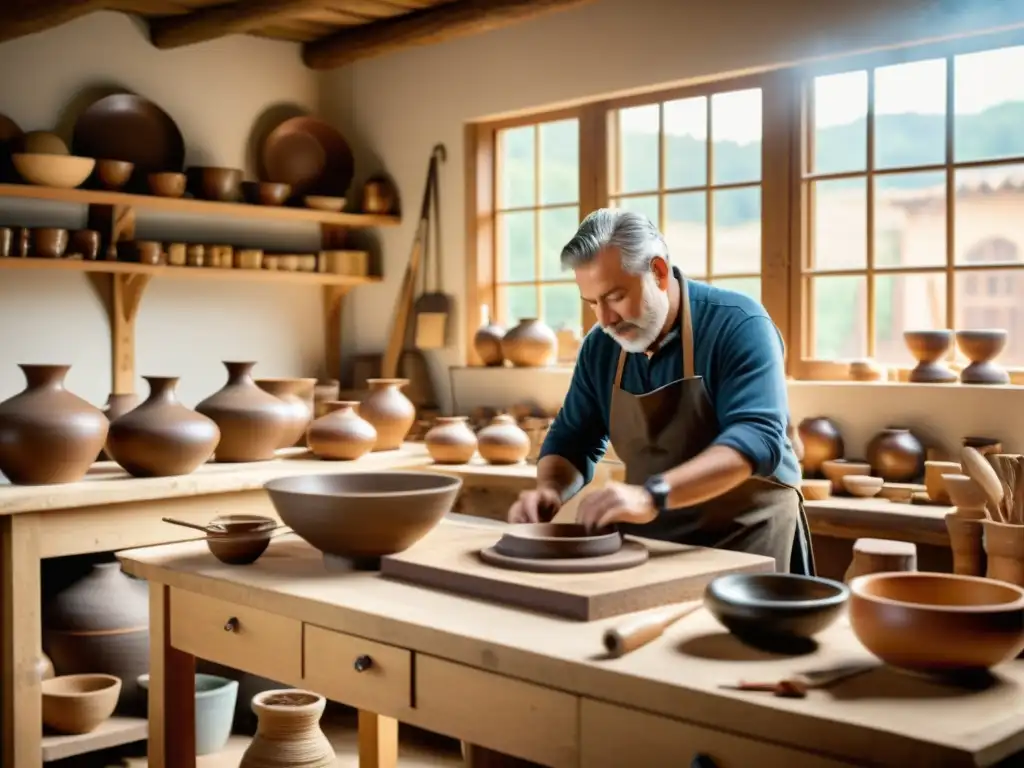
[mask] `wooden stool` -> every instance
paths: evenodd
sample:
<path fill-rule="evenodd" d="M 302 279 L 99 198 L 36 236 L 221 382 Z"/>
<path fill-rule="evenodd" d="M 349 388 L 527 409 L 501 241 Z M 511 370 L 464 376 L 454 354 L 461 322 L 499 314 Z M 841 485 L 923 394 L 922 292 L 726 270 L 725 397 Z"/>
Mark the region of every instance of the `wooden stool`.
<path fill-rule="evenodd" d="M 843 579 L 847 582 L 858 576 L 883 572 L 904 572 L 917 570 L 917 556 L 916 543 L 903 541 L 869 538 L 860 538 L 854 543 L 852 559 Z"/>

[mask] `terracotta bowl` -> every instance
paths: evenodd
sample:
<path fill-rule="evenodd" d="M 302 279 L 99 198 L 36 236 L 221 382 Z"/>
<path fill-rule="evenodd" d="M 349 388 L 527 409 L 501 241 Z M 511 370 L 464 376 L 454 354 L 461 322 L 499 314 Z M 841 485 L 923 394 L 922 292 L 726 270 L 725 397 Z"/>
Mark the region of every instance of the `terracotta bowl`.
<path fill-rule="evenodd" d="M 863 498 L 870 498 L 878 495 L 885 481 L 881 478 L 868 475 L 852 474 L 842 476 L 842 483 L 845 490 L 852 496 Z"/>
<path fill-rule="evenodd" d="M 93 171 L 96 161 L 91 158 L 63 155 L 22 153 L 14 153 L 11 159 L 17 171 L 26 182 L 36 185 L 67 189 L 79 187 L 86 181 Z"/>
<path fill-rule="evenodd" d="M 865 648 L 891 666 L 924 673 L 943 674 L 988 669 L 1013 658 L 1024 649 L 1024 588 L 980 577 L 938 573 L 914 572 L 910 573 L 884 573 L 861 576 L 851 581 L 850 624 L 855 634 Z"/>
<path fill-rule="evenodd" d="M 81 734 L 90 732 L 111 717 L 116 707 L 122 686 L 122 680 L 116 676 L 105 674 L 77 674 L 55 677 L 42 681 L 42 718 L 45 725 L 53 730 L 67 734 Z"/>
<path fill-rule="evenodd" d="M 121 190 L 130 180 L 134 170 L 134 163 L 126 161 L 106 159 L 97 159 L 94 173 L 96 181 L 100 187 L 110 190 Z"/>
<path fill-rule="evenodd" d="M 495 550 L 500 554 L 512 557 L 532 559 L 556 559 L 593 557 L 613 554 L 622 547 L 622 535 L 616 531 L 610 531 L 592 536 L 584 525 L 571 523 L 516 524 L 502 536 L 495 545 Z"/>
<path fill-rule="evenodd" d="M 806 501 L 816 501 L 828 499 L 831 495 L 832 486 L 831 481 L 819 479 L 805 479 L 801 481 L 801 491 Z"/>
<path fill-rule="evenodd" d="M 759 644 L 765 641 L 776 641 L 790 639 L 809 639 L 831 625 L 838 616 L 849 596 L 849 589 L 842 583 L 828 579 L 790 574 L 763 573 L 759 574 L 733 574 L 717 577 L 707 586 L 704 596 L 704 604 L 711 614 L 731 632 L 741 638 Z"/>
<path fill-rule="evenodd" d="M 848 475 L 871 475 L 871 466 L 867 462 L 843 459 L 835 459 L 822 462 L 821 471 L 825 478 L 831 481 L 833 492 L 846 490 L 842 479 Z"/>
<path fill-rule="evenodd" d="M 275 206 L 280 206 L 287 202 L 291 192 L 291 186 L 285 183 L 246 181 L 241 183 L 241 190 L 246 201 L 252 204 Z"/>
<path fill-rule="evenodd" d="M 187 185 L 187 178 L 185 174 L 173 172 L 150 173 L 147 178 L 149 189 L 154 196 L 174 198 L 181 198 L 185 193 Z"/>
<path fill-rule="evenodd" d="M 428 472 L 379 471 L 344 474 L 305 475 L 273 480 L 264 485 L 282 521 L 311 545 L 326 554 L 357 560 L 372 560 L 407 549 L 432 530 L 452 508 L 462 484 L 460 477 Z"/>

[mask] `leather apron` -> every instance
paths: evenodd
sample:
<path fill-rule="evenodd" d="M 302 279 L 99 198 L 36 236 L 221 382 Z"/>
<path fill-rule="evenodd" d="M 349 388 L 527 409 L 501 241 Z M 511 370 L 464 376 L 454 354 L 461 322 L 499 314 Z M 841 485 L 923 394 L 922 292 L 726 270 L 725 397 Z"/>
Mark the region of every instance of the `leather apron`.
<path fill-rule="evenodd" d="M 624 462 L 626 483 L 642 486 L 650 476 L 663 473 L 693 458 L 709 447 L 720 432 L 715 411 L 701 376 L 695 376 L 692 321 L 687 279 L 681 278 L 682 319 L 680 337 L 683 355 L 682 378 L 644 395 L 634 395 L 622 389 L 621 383 L 627 352 L 621 349 L 612 392 L 608 434 L 616 454 Z M 800 491 L 773 478 L 752 476 L 734 489 L 693 509 L 667 510 L 649 524 L 619 524 L 620 531 L 637 536 L 685 544 L 747 552 L 775 558 L 777 572 L 815 575 L 809 528 Z"/>

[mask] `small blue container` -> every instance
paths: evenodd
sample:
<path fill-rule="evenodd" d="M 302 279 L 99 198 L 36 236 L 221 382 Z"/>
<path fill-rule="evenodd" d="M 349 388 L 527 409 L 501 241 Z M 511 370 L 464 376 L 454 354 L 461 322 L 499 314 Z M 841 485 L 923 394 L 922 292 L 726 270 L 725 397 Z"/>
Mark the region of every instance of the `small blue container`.
<path fill-rule="evenodd" d="M 197 756 L 212 754 L 223 750 L 226 746 L 231 734 L 239 686 L 238 681 L 214 675 L 198 673 L 195 676 L 195 739 Z M 148 690 L 149 675 L 139 675 L 137 681 L 139 686 Z"/>

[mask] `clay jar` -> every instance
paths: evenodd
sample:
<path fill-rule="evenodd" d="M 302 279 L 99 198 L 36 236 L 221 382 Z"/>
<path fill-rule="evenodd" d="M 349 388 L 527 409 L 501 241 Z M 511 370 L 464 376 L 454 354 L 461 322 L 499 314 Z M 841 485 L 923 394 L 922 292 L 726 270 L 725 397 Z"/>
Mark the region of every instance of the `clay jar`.
<path fill-rule="evenodd" d="M 356 412 L 355 408 L 360 404 L 356 401 L 330 401 L 325 404 L 326 414 L 318 418 L 310 424 L 306 436 L 307 445 L 314 455 L 321 459 L 334 460 L 355 460 L 372 450 L 378 438 L 376 429 Z"/>
<path fill-rule="evenodd" d="M 530 440 L 526 433 L 518 426 L 513 418 L 507 414 L 500 414 L 493 419 L 489 425 L 480 430 L 478 436 L 478 449 L 482 457 L 490 464 L 515 464 L 525 459 L 530 449 Z"/>
<path fill-rule="evenodd" d="M 123 573 L 118 561 L 94 564 L 80 578 L 73 578 L 43 604 L 43 649 L 51 658 L 57 675 L 89 673 L 101 673 L 115 675 L 123 680 L 118 709 L 125 714 L 145 712 L 146 694 L 137 684 L 138 676 L 148 671 L 149 649 L 149 615 L 148 590 L 144 581 L 133 579 Z"/>
<path fill-rule="evenodd" d="M 107 437 L 109 422 L 100 410 L 64 388 L 64 381 L 70 365 L 34 365 L 22 364 L 21 368 L 26 378 L 26 389 L 0 404 L 0 470 L 13 484 L 32 485 L 75 482 L 82 479 L 99 454 Z"/>
<path fill-rule="evenodd" d="M 923 446 L 916 436 L 908 429 L 900 427 L 893 427 L 885 429 L 873 437 L 868 445 L 866 457 L 874 475 L 882 477 L 885 482 L 894 483 L 906 483 L 916 481 L 924 472 L 925 451 Z"/>
<path fill-rule="evenodd" d="M 254 380 L 259 388 L 285 402 L 291 414 L 291 420 L 286 428 L 278 448 L 286 448 L 304 444 L 303 439 L 313 416 L 313 391 L 316 384 L 316 378 L 262 378 Z"/>
<path fill-rule="evenodd" d="M 502 339 L 501 348 L 503 355 L 513 366 L 524 367 L 538 367 L 548 365 L 554 361 L 557 351 L 557 337 L 553 330 L 537 318 L 524 318 L 519 321 L 518 325 L 507 332 Z"/>
<path fill-rule="evenodd" d="M 146 376 L 150 389 L 150 395 L 141 405 L 112 422 L 106 448 L 113 459 L 130 474 L 136 477 L 162 477 L 188 474 L 211 458 L 220 438 L 220 430 L 213 420 L 182 405 L 177 399 L 175 391 L 179 378 Z"/>
<path fill-rule="evenodd" d="M 482 324 L 474 336 L 473 345 L 484 366 L 502 366 L 505 359 L 502 349 L 502 340 L 505 335 L 504 329 L 492 322 L 490 318 L 488 309 L 485 305 L 482 309 Z"/>
<path fill-rule="evenodd" d="M 799 424 L 797 429 L 799 437 L 803 444 L 803 457 L 802 462 L 805 476 L 809 478 L 819 476 L 823 462 L 843 458 L 845 451 L 845 447 L 842 435 L 834 423 L 826 417 L 812 417 L 803 419 Z"/>
<path fill-rule="evenodd" d="M 111 393 L 103 409 L 104 414 L 110 423 L 135 408 L 139 403 L 139 397 L 134 393 Z M 105 448 L 99 454 L 97 461 L 103 461 L 112 460 Z"/>
<path fill-rule="evenodd" d="M 476 451 L 478 441 L 476 436 L 467 423 L 469 417 L 461 416 L 436 417 L 435 424 L 425 435 L 425 443 L 429 454 L 435 462 L 449 464 L 464 464 L 470 461 Z"/>
<path fill-rule="evenodd" d="M 378 434 L 373 451 L 392 450 L 400 448 L 416 417 L 415 405 L 399 390 L 410 383 L 408 379 L 374 379 L 366 380 L 370 392 L 360 404 L 358 411 L 359 415 L 373 426 Z"/>
<path fill-rule="evenodd" d="M 239 768 L 326 768 L 334 765 L 336 754 L 319 725 L 326 703 L 325 697 L 303 690 L 287 689 L 266 691 L 255 696 L 252 701 L 252 708 L 258 719 L 256 734 L 242 756 Z"/>
<path fill-rule="evenodd" d="M 221 437 L 214 456 L 218 462 L 246 462 L 272 459 L 286 432 L 294 424 L 294 412 L 290 405 L 259 388 L 250 375 L 255 362 L 224 362 L 228 372 L 228 381 L 222 389 L 205 399 L 196 406 L 196 411 L 213 420 L 220 429 Z"/>

